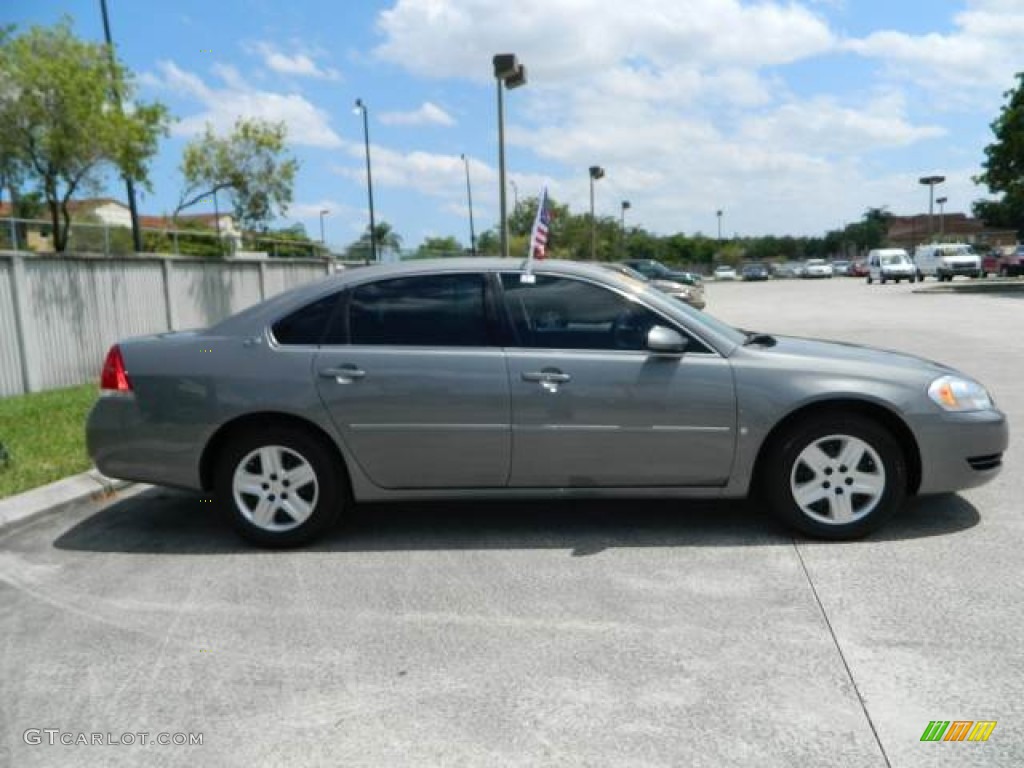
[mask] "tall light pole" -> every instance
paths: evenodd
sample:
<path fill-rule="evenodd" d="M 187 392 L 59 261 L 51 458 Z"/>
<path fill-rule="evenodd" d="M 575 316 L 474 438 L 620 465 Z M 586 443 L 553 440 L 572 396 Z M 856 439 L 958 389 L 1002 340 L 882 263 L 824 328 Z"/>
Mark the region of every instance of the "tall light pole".
<path fill-rule="evenodd" d="M 621 249 L 623 253 L 623 257 L 625 257 L 625 212 L 632 206 L 628 200 L 624 200 L 621 202 L 620 225 L 620 229 Z"/>
<path fill-rule="evenodd" d="M 717 221 L 717 237 L 719 248 L 721 247 L 721 241 L 722 237 L 721 232 L 722 218 L 723 212 L 720 208 L 716 211 Z"/>
<path fill-rule="evenodd" d="M 499 177 L 500 237 L 502 257 L 509 258 L 506 176 L 504 136 L 504 100 L 503 93 L 505 88 L 511 89 L 524 85 L 526 81 L 526 68 L 518 62 L 515 54 L 498 54 L 493 56 L 493 70 L 497 86 Z"/>
<path fill-rule="evenodd" d="M 510 179 L 508 184 L 512 187 L 513 195 L 513 216 L 518 212 L 518 188 L 517 184 L 514 179 Z"/>
<path fill-rule="evenodd" d="M 108 51 L 111 73 L 111 92 L 116 109 L 120 112 L 122 108 L 120 92 L 117 87 L 116 72 L 116 63 L 109 22 L 106 0 L 100 0 L 105 39 Z M 126 173 L 124 177 L 131 221 L 133 244 L 135 252 L 141 252 L 143 248 L 133 179 Z"/>
<path fill-rule="evenodd" d="M 362 115 L 364 131 L 364 137 L 366 161 L 370 227 L 370 252 L 365 261 L 367 265 L 372 260 L 377 262 L 377 250 L 372 181 L 370 147 L 368 125 L 368 110 L 361 98 L 357 98 L 355 105 L 355 112 Z"/>
<path fill-rule="evenodd" d="M 590 208 L 591 230 L 591 260 L 596 261 L 596 227 L 594 197 L 594 182 L 599 179 L 604 177 L 605 173 L 603 168 L 595 165 L 589 167 L 590 189 Z"/>
<path fill-rule="evenodd" d="M 320 237 L 320 241 L 322 245 L 325 245 L 325 237 L 324 220 L 324 216 L 329 214 L 331 212 L 326 209 L 319 210 Z"/>
<path fill-rule="evenodd" d="M 929 211 L 928 228 L 929 240 L 932 239 L 934 229 L 933 224 L 934 194 L 934 186 L 945 181 L 945 177 L 940 175 L 931 175 L 919 178 L 920 184 L 929 186 Z"/>
<path fill-rule="evenodd" d="M 465 154 L 462 154 L 461 157 L 463 161 L 465 169 L 467 196 L 468 202 L 470 230 L 471 248 L 471 256 L 477 256 L 476 248 L 475 229 L 474 222 L 472 196 L 468 160 Z"/>
<path fill-rule="evenodd" d="M 944 206 L 948 199 L 945 195 L 936 199 L 936 203 L 939 205 L 940 211 L 940 237 L 944 237 Z"/>

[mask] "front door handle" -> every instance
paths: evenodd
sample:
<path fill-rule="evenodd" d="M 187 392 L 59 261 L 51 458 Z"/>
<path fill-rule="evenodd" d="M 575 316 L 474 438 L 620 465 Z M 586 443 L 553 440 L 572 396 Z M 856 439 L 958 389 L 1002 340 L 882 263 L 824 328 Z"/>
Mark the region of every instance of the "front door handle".
<path fill-rule="evenodd" d="M 546 368 L 541 371 L 533 372 L 522 372 L 521 377 L 524 382 L 539 382 L 545 391 L 553 393 L 557 393 L 559 389 L 559 385 L 571 381 L 571 375 L 554 368 Z"/>
<path fill-rule="evenodd" d="M 355 380 L 361 379 L 366 376 L 366 371 L 354 365 L 344 365 L 339 367 L 333 367 L 319 370 L 319 376 L 326 378 L 333 378 L 339 383 L 350 383 Z"/>
<path fill-rule="evenodd" d="M 523 381 L 531 382 L 565 383 L 571 381 L 571 375 L 558 371 L 550 371 L 547 370 L 538 372 L 523 372 L 521 375 Z"/>

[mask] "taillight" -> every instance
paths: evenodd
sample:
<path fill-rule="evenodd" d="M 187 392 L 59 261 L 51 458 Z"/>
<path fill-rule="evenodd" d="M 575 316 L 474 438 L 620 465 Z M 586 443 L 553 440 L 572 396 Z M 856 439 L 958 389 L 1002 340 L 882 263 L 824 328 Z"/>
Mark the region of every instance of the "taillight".
<path fill-rule="evenodd" d="M 114 344 L 110 349 L 106 357 L 102 371 L 100 385 L 101 391 L 125 392 L 132 392 L 132 386 L 126 371 L 122 354 L 118 345 Z"/>

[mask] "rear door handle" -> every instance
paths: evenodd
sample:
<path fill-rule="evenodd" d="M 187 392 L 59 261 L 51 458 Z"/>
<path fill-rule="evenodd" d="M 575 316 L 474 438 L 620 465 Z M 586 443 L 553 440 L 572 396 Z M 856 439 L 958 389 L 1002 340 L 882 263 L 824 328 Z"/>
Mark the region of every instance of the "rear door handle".
<path fill-rule="evenodd" d="M 326 378 L 333 378 L 339 383 L 349 383 L 354 380 L 363 379 L 366 375 L 366 371 L 354 365 L 344 365 L 339 367 L 333 367 L 319 370 L 319 376 Z"/>

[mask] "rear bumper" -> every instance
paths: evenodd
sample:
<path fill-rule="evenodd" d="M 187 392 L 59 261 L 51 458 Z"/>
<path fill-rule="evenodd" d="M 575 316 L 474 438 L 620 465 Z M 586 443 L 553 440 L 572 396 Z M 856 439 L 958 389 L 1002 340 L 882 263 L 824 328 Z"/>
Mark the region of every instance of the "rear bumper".
<path fill-rule="evenodd" d="M 1007 419 L 1003 413 L 997 410 L 972 413 L 938 415 L 919 422 L 916 427 L 922 463 L 922 475 L 919 493 L 924 494 L 953 492 L 982 485 L 995 478 L 1001 470 L 1002 457 L 1008 446 L 1009 434 Z"/>
<path fill-rule="evenodd" d="M 144 420 L 134 396 L 101 396 L 90 411 L 86 424 L 86 444 L 88 453 L 96 467 L 104 474 L 112 478 L 200 490 L 199 458 L 191 436 L 184 435 L 181 428 L 168 424 L 155 425 Z"/>

